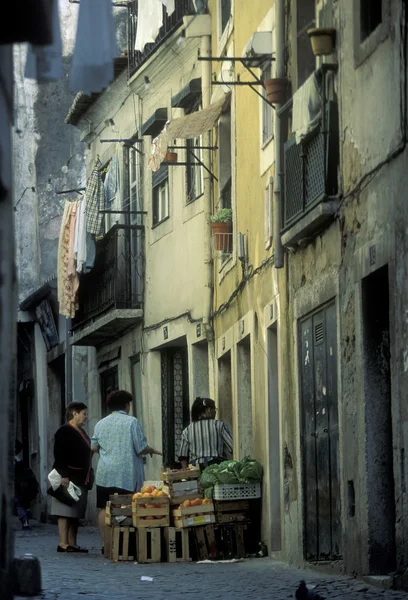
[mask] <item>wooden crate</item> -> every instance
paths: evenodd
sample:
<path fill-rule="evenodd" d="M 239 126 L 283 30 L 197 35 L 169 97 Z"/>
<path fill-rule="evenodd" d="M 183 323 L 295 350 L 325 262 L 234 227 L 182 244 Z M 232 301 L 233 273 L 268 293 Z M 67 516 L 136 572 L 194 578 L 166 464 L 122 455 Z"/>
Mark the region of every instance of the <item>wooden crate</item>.
<path fill-rule="evenodd" d="M 217 545 L 218 555 L 220 559 L 245 558 L 246 554 L 245 539 L 244 535 L 248 524 L 240 523 L 231 523 L 233 524 L 219 525 L 217 529 Z"/>
<path fill-rule="evenodd" d="M 133 526 L 139 528 L 151 528 L 166 527 L 170 526 L 170 501 L 168 497 L 157 497 L 143 498 L 137 498 L 132 503 L 132 512 Z M 145 507 L 149 504 L 149 508 Z"/>
<path fill-rule="evenodd" d="M 186 507 L 183 506 L 180 508 L 172 510 L 172 517 L 176 528 L 180 528 L 204 525 L 212 523 L 215 523 L 214 503 L 196 506 Z"/>
<path fill-rule="evenodd" d="M 189 529 L 180 529 L 173 527 L 165 527 L 163 531 L 166 559 L 168 563 L 185 562 L 191 561 L 189 549 Z"/>
<path fill-rule="evenodd" d="M 220 524 L 239 522 L 247 522 L 250 520 L 249 509 L 249 501 L 245 500 L 239 500 L 235 501 L 214 501 L 215 506 L 216 522 Z"/>
<path fill-rule="evenodd" d="M 161 562 L 162 556 L 161 533 L 161 529 L 157 527 L 151 528 L 142 527 L 136 531 L 137 547 L 137 561 L 140 563 L 157 563 Z"/>
<path fill-rule="evenodd" d="M 212 525 L 206 525 L 192 528 L 189 530 L 190 540 L 194 557 L 197 561 L 206 560 L 214 560 L 218 558 L 218 553 L 216 531 L 216 526 Z"/>
<path fill-rule="evenodd" d="M 105 525 L 104 540 L 104 556 L 109 559 L 115 561 L 132 561 L 136 559 L 136 530 L 132 527 L 114 527 L 109 525 Z"/>
<path fill-rule="evenodd" d="M 105 514 L 105 524 L 114 527 L 128 527 L 133 525 L 132 516 L 132 504 L 126 507 L 118 506 L 120 507 L 112 506 L 112 501 L 108 501 L 106 505 Z"/>
<path fill-rule="evenodd" d="M 185 481 L 188 480 L 199 479 L 201 475 L 201 471 L 199 467 L 191 469 L 174 470 L 168 470 L 161 473 L 161 479 L 165 482 L 169 483 Z"/>
<path fill-rule="evenodd" d="M 190 479 L 186 481 L 178 481 L 170 482 L 162 488 L 169 495 L 171 504 L 176 505 L 182 504 L 186 500 L 193 500 L 197 498 L 203 498 L 203 495 L 197 479 Z"/>

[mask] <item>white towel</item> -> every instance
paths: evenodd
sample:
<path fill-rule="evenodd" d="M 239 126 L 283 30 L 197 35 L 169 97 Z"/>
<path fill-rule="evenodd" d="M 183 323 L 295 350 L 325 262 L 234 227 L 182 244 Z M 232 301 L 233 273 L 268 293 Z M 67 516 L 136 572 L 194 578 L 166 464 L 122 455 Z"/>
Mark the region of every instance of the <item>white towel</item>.
<path fill-rule="evenodd" d="M 81 0 L 79 7 L 78 21 L 75 48 L 73 56 L 70 83 L 71 90 L 75 92 L 82 91 L 86 94 L 97 93 L 106 88 L 113 79 L 114 75 L 113 59 L 119 55 L 116 41 L 115 30 L 112 8 L 112 0 Z"/>
<path fill-rule="evenodd" d="M 296 136 L 296 142 L 298 143 L 316 126 L 321 114 L 321 102 L 320 93 L 314 72 L 294 94 L 293 97 L 292 122 L 292 131 Z"/>
<path fill-rule="evenodd" d="M 162 2 L 159 0 L 139 0 L 138 6 L 137 29 L 135 44 L 135 51 L 142 51 L 147 43 L 152 43 L 155 41 L 163 22 L 163 15 Z"/>

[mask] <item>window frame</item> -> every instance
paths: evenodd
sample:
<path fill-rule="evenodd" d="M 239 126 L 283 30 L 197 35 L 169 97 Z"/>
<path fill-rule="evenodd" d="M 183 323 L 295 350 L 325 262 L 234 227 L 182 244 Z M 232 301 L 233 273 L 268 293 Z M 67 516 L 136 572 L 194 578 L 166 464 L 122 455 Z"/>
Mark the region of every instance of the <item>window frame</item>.
<path fill-rule="evenodd" d="M 381 4 L 382 22 L 363 40 L 361 40 L 361 0 L 353 0 L 353 31 L 354 53 L 354 68 L 358 68 L 363 63 L 372 55 L 380 44 L 386 40 L 390 32 L 390 18 L 391 4 L 390 0 L 381 0 Z"/>
<path fill-rule="evenodd" d="M 152 229 L 158 226 L 170 217 L 170 205 L 169 182 L 168 165 L 163 165 L 152 177 Z M 165 192 L 165 210 L 162 212 L 162 202 L 158 196 L 163 189 Z M 163 168 L 163 175 L 158 175 Z M 158 180 L 155 184 L 155 176 L 156 176 Z M 154 218 L 156 214 L 158 214 L 158 219 Z M 154 206 L 158 201 L 157 208 Z"/>
<path fill-rule="evenodd" d="M 224 28 L 222 28 L 222 6 L 223 0 L 217 0 L 217 19 L 218 41 L 218 55 L 221 55 L 225 47 L 228 40 L 231 35 L 233 30 L 234 8 L 234 0 L 230 0 L 230 17 L 226 23 Z"/>
<path fill-rule="evenodd" d="M 262 99 L 261 116 L 261 145 L 262 149 L 266 147 L 274 138 L 274 115 L 272 106 Z M 269 62 L 262 70 L 261 78 L 263 80 L 272 78 L 272 66 Z M 265 124 L 267 119 L 267 115 L 269 115 L 269 119 L 270 133 L 265 138 Z M 262 88 L 262 95 L 266 100 L 266 92 L 265 88 Z"/>

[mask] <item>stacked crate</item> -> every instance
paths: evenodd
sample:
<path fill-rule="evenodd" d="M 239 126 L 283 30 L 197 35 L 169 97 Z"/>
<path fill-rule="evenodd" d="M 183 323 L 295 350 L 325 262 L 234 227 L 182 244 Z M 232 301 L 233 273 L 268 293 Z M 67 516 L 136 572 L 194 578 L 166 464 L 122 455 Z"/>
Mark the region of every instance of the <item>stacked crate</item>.
<path fill-rule="evenodd" d="M 104 554 L 106 558 L 115 561 L 128 561 L 135 560 L 136 556 L 136 531 L 133 526 L 132 515 L 132 494 L 120 495 L 116 494 L 111 496 L 106 505 L 105 522 L 105 529 Z"/>
<path fill-rule="evenodd" d="M 186 500 L 190 501 L 199 498 L 203 498 L 198 480 L 201 474 L 200 468 L 190 468 L 192 469 L 174 470 L 169 470 L 162 472 L 161 477 L 165 485 L 164 490 L 169 494 L 171 505 L 180 505 Z"/>

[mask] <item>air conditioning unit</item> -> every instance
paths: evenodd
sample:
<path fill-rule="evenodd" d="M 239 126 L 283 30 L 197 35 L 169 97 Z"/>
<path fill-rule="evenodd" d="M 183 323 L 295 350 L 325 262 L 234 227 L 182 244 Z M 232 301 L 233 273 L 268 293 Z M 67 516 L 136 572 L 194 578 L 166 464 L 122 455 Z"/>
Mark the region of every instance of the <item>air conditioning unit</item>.
<path fill-rule="evenodd" d="M 251 37 L 244 49 L 243 56 L 271 56 L 272 52 L 272 31 L 266 31 L 264 32 L 255 32 Z"/>

